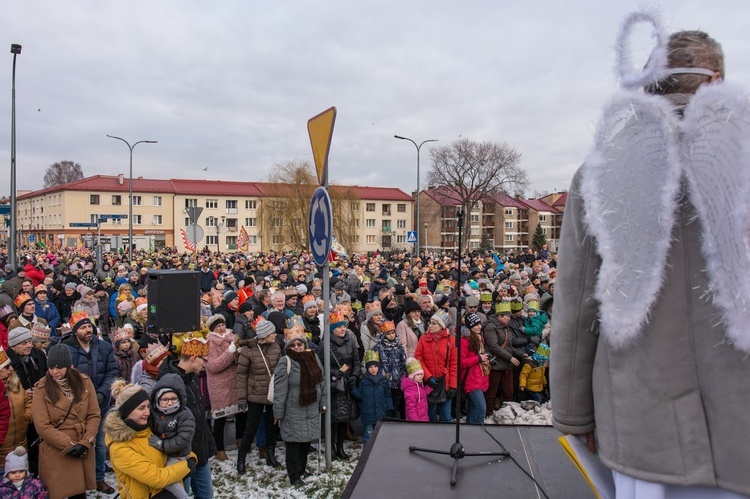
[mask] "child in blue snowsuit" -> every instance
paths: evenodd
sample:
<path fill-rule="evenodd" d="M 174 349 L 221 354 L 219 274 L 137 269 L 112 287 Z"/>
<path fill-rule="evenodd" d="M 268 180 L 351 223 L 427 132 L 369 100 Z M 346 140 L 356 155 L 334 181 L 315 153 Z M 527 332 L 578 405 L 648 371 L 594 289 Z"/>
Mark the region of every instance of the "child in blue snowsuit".
<path fill-rule="evenodd" d="M 363 444 L 367 443 L 377 421 L 384 417 L 388 411 L 393 409 L 392 399 L 389 384 L 380 371 L 379 353 L 373 351 L 365 352 L 366 372 L 359 384 L 352 392 L 352 396 L 361 403 L 361 421 L 364 429 L 363 436 Z"/>
<path fill-rule="evenodd" d="M 527 318 L 522 329 L 526 337 L 529 341 L 526 348 L 527 348 L 526 353 L 532 353 L 541 342 L 544 328 L 548 321 L 547 314 L 543 311 L 540 310 L 539 301 L 532 300 L 528 302 Z"/>

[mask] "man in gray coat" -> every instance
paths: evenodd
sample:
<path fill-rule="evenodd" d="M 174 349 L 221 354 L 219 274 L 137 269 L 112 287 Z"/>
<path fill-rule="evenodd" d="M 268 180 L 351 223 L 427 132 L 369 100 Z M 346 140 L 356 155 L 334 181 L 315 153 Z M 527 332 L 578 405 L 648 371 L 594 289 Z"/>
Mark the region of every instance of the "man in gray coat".
<path fill-rule="evenodd" d="M 732 148 L 748 149 L 738 141 L 722 139 L 722 133 L 736 131 L 746 141 L 749 114 L 746 100 L 730 98 L 720 82 L 724 73 L 722 47 L 703 32 L 674 32 L 663 52 L 669 55 L 658 80 L 644 83 L 646 94 L 630 94 L 620 101 L 624 117 L 615 133 L 607 134 L 605 115 L 595 151 L 574 177 L 567 199 L 561 236 L 550 370 L 554 427 L 565 433 L 585 435 L 589 445 L 612 470 L 618 494 L 645 486 L 666 496 L 684 493 L 683 487 L 698 489 L 695 497 L 716 497 L 727 490 L 750 496 L 750 433 L 741 429 L 750 408 L 750 361 L 744 292 L 732 288 L 728 268 L 743 268 L 748 251 L 743 240 L 747 227 L 731 230 L 739 206 L 743 206 L 748 164 L 743 164 Z M 722 220 L 713 220 L 716 205 L 724 208 Z M 695 181 L 699 166 L 707 175 Z"/>

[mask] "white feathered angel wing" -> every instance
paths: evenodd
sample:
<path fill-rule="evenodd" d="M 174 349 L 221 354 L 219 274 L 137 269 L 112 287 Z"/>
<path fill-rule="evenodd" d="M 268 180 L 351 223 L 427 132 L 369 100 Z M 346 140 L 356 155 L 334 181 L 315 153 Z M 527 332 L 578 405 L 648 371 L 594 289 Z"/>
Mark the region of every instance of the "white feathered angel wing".
<path fill-rule="evenodd" d="M 638 93 L 627 93 L 614 99 L 607 107 L 598 128 L 594 149 L 582 167 L 581 189 L 585 205 L 585 221 L 596 240 L 597 249 L 602 261 L 596 284 L 596 294 L 600 308 L 600 331 L 612 346 L 621 347 L 635 339 L 648 317 L 643 312 L 651 309 L 660 291 L 675 213 L 675 199 L 679 192 L 681 172 L 678 155 L 677 131 L 678 121 L 671 106 L 665 99 Z"/>
<path fill-rule="evenodd" d="M 697 93 L 686 110 L 683 128 L 682 150 L 691 199 L 700 219 L 703 233 L 702 250 L 706 261 L 709 281 L 715 304 L 722 314 L 729 341 L 739 350 L 750 353 L 750 281 L 743 274 L 750 268 L 749 222 L 750 184 L 750 106 L 745 94 L 724 84 L 705 86 Z M 743 273 L 739 279 L 735 276 L 738 270 Z"/>

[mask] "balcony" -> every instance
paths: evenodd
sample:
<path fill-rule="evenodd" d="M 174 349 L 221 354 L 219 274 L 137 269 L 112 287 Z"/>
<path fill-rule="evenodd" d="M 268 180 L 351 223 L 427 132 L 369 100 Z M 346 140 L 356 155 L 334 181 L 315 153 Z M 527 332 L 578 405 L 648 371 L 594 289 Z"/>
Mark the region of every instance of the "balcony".
<path fill-rule="evenodd" d="M 226 208 L 226 213 L 229 214 L 236 214 L 238 213 L 238 209 L 236 208 Z"/>
<path fill-rule="evenodd" d="M 381 231 L 384 234 L 390 234 L 393 232 L 391 226 L 382 226 Z"/>

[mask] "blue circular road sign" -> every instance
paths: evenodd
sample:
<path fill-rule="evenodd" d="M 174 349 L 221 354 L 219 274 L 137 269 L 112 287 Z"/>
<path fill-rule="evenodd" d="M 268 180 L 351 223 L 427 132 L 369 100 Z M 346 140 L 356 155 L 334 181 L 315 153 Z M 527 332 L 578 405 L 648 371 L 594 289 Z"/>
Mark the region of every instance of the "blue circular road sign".
<path fill-rule="evenodd" d="M 29 234 L 28 238 L 30 243 L 34 243 L 35 241 L 35 235 L 33 234 Z"/>
<path fill-rule="evenodd" d="M 309 213 L 309 237 L 311 253 L 316 264 L 322 266 L 327 262 L 331 249 L 333 230 L 333 223 L 331 202 L 327 189 L 320 187 L 313 192 Z"/>

